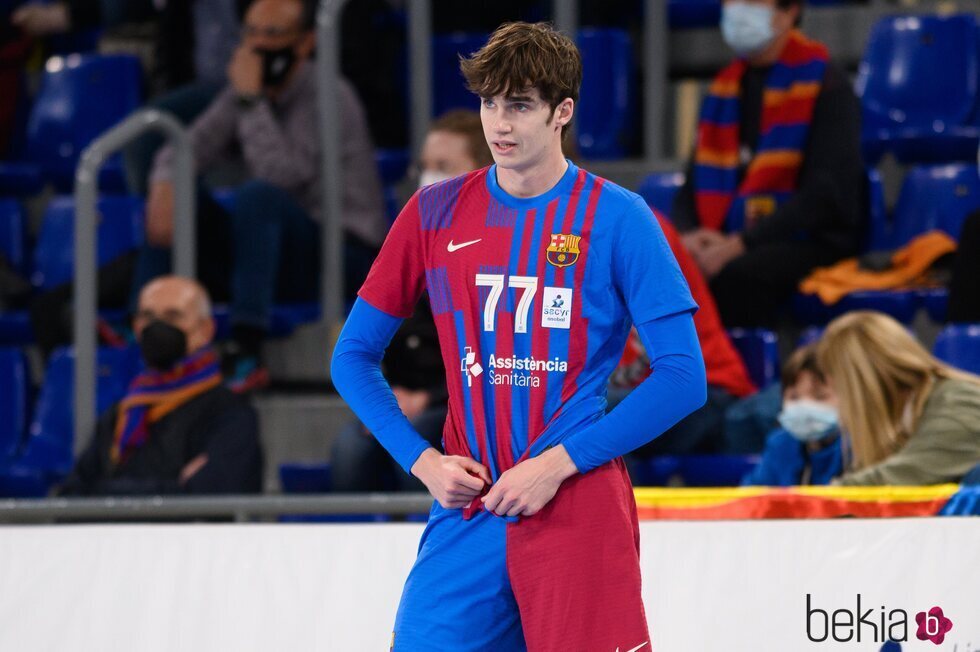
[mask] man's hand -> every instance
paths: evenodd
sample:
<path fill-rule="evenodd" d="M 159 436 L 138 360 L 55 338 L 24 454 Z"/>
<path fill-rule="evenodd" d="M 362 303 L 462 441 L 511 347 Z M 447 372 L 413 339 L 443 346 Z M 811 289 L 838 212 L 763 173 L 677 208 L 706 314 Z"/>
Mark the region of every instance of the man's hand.
<path fill-rule="evenodd" d="M 681 235 L 681 239 L 685 247 L 690 253 L 696 257 L 703 251 L 724 241 L 726 236 L 718 231 L 702 228 Z"/>
<path fill-rule="evenodd" d="M 443 455 L 431 447 L 421 454 L 411 469 L 411 473 L 422 481 L 432 495 L 444 508 L 451 509 L 465 508 L 482 492 L 484 487 L 492 482 L 488 469 L 469 457 Z"/>
<path fill-rule="evenodd" d="M 63 34 L 70 30 L 70 17 L 67 4 L 63 2 L 57 2 L 50 4 L 42 4 L 38 2 L 32 2 L 21 6 L 12 13 L 10 20 L 12 24 L 31 36 L 40 37 L 55 34 Z"/>
<path fill-rule="evenodd" d="M 425 390 L 411 390 L 400 386 L 396 386 L 391 389 L 395 396 L 400 409 L 410 421 L 423 414 L 422 413 L 429 405 L 430 396 L 429 392 Z"/>
<path fill-rule="evenodd" d="M 209 458 L 206 453 L 201 453 L 187 463 L 180 473 L 178 481 L 181 486 L 183 486 L 207 464 Z"/>
<path fill-rule="evenodd" d="M 536 514 L 553 498 L 563 481 L 579 471 L 561 444 L 533 458 L 524 461 L 503 473 L 487 494 L 482 499 L 485 509 L 499 516 L 530 516 Z"/>
<path fill-rule="evenodd" d="M 172 243 L 174 227 L 174 187 L 171 181 L 156 181 L 150 188 L 146 212 L 146 233 L 148 244 L 157 247 L 170 247 Z"/>
<path fill-rule="evenodd" d="M 731 261 L 745 253 L 746 249 L 740 234 L 732 234 L 725 237 L 723 241 L 704 250 L 696 258 L 698 263 L 706 277 L 710 279 L 717 275 Z"/>
<path fill-rule="evenodd" d="M 227 71 L 229 81 L 239 96 L 250 97 L 258 96 L 262 90 L 262 57 L 251 48 L 243 45 L 237 48 L 229 64 Z"/>

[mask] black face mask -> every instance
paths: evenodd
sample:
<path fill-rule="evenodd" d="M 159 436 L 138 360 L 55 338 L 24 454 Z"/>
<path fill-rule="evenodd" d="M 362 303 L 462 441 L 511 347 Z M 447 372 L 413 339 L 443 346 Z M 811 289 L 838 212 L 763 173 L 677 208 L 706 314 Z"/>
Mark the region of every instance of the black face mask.
<path fill-rule="evenodd" d="M 278 49 L 257 49 L 256 52 L 262 56 L 262 83 L 264 88 L 277 88 L 283 84 L 295 64 L 297 56 L 292 46 Z"/>
<path fill-rule="evenodd" d="M 142 357 L 147 366 L 159 371 L 165 371 L 171 369 L 179 361 L 187 355 L 187 336 L 181 329 L 159 320 L 154 320 L 141 331 L 139 338 L 139 344 Z"/>

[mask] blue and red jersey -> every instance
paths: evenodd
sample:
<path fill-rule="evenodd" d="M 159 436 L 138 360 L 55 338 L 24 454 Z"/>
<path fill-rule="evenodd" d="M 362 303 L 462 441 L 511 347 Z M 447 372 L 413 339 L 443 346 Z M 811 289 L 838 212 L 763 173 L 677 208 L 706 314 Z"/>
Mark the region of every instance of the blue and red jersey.
<path fill-rule="evenodd" d="M 631 323 L 640 324 L 697 308 L 657 221 L 641 197 L 569 163 L 567 171 L 550 191 L 529 199 L 513 197 L 497 185 L 495 165 L 426 187 L 413 196 L 397 219 L 359 295 L 376 309 L 397 317 L 409 318 L 423 291 L 427 289 L 447 373 L 449 412 L 444 432 L 446 454 L 470 456 L 488 467 L 494 479 L 523 459 L 534 456 L 604 415 L 606 382 L 621 356 Z"/>

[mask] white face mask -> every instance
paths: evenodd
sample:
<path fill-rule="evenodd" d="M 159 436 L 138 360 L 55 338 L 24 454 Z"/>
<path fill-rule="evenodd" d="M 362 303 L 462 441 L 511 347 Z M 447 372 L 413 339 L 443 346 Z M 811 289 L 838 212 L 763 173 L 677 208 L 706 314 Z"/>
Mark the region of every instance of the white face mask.
<path fill-rule="evenodd" d="M 772 23 L 774 12 L 771 6 L 732 0 L 723 5 L 722 9 L 721 26 L 722 34 L 725 41 L 739 57 L 756 53 L 764 49 L 774 38 Z"/>
<path fill-rule="evenodd" d="M 838 413 L 836 409 L 823 403 L 805 399 L 795 401 L 788 401 L 784 404 L 783 409 L 778 418 L 779 424 L 801 442 L 817 441 L 829 435 L 838 428 Z"/>
<path fill-rule="evenodd" d="M 423 170 L 420 175 L 419 180 L 419 188 L 420 188 L 452 178 L 452 175 L 443 172 L 432 170 Z"/>

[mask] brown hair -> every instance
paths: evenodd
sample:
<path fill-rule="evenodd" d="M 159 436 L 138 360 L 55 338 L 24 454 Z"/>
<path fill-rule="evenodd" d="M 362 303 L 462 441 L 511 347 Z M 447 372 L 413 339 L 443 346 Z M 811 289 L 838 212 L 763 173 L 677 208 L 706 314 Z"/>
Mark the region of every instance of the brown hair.
<path fill-rule="evenodd" d="M 479 168 L 487 166 L 494 162 L 483 132 L 481 121 L 478 112 L 462 109 L 457 109 L 445 113 L 431 123 L 428 129 L 428 133 L 437 132 L 446 132 L 456 134 L 465 137 L 467 141 L 469 155 Z"/>
<path fill-rule="evenodd" d="M 813 343 L 801 347 L 794 351 L 782 368 L 781 379 L 783 391 L 795 384 L 803 372 L 809 372 L 814 375 L 819 382 L 826 383 L 826 378 L 818 363 L 817 356 L 817 345 Z"/>
<path fill-rule="evenodd" d="M 901 448 L 915 432 L 926 402 L 939 379 L 953 379 L 980 384 L 980 377 L 955 369 L 932 356 L 901 324 L 885 314 L 872 311 L 854 311 L 837 318 L 828 325 L 818 345 L 817 354 L 820 365 L 826 370 L 839 400 L 841 424 L 850 436 L 853 455 L 852 468 L 862 469 L 881 461 Z"/>
<path fill-rule="evenodd" d="M 546 23 L 513 22 L 504 24 L 497 29 L 483 47 L 468 58 L 460 57 L 460 68 L 470 91 L 484 98 L 516 93 L 536 87 L 544 101 L 548 103 L 553 111 L 566 97 L 578 102 L 582 73 L 581 56 L 573 40 Z M 567 123 L 562 129 L 563 139 L 568 129 Z"/>

